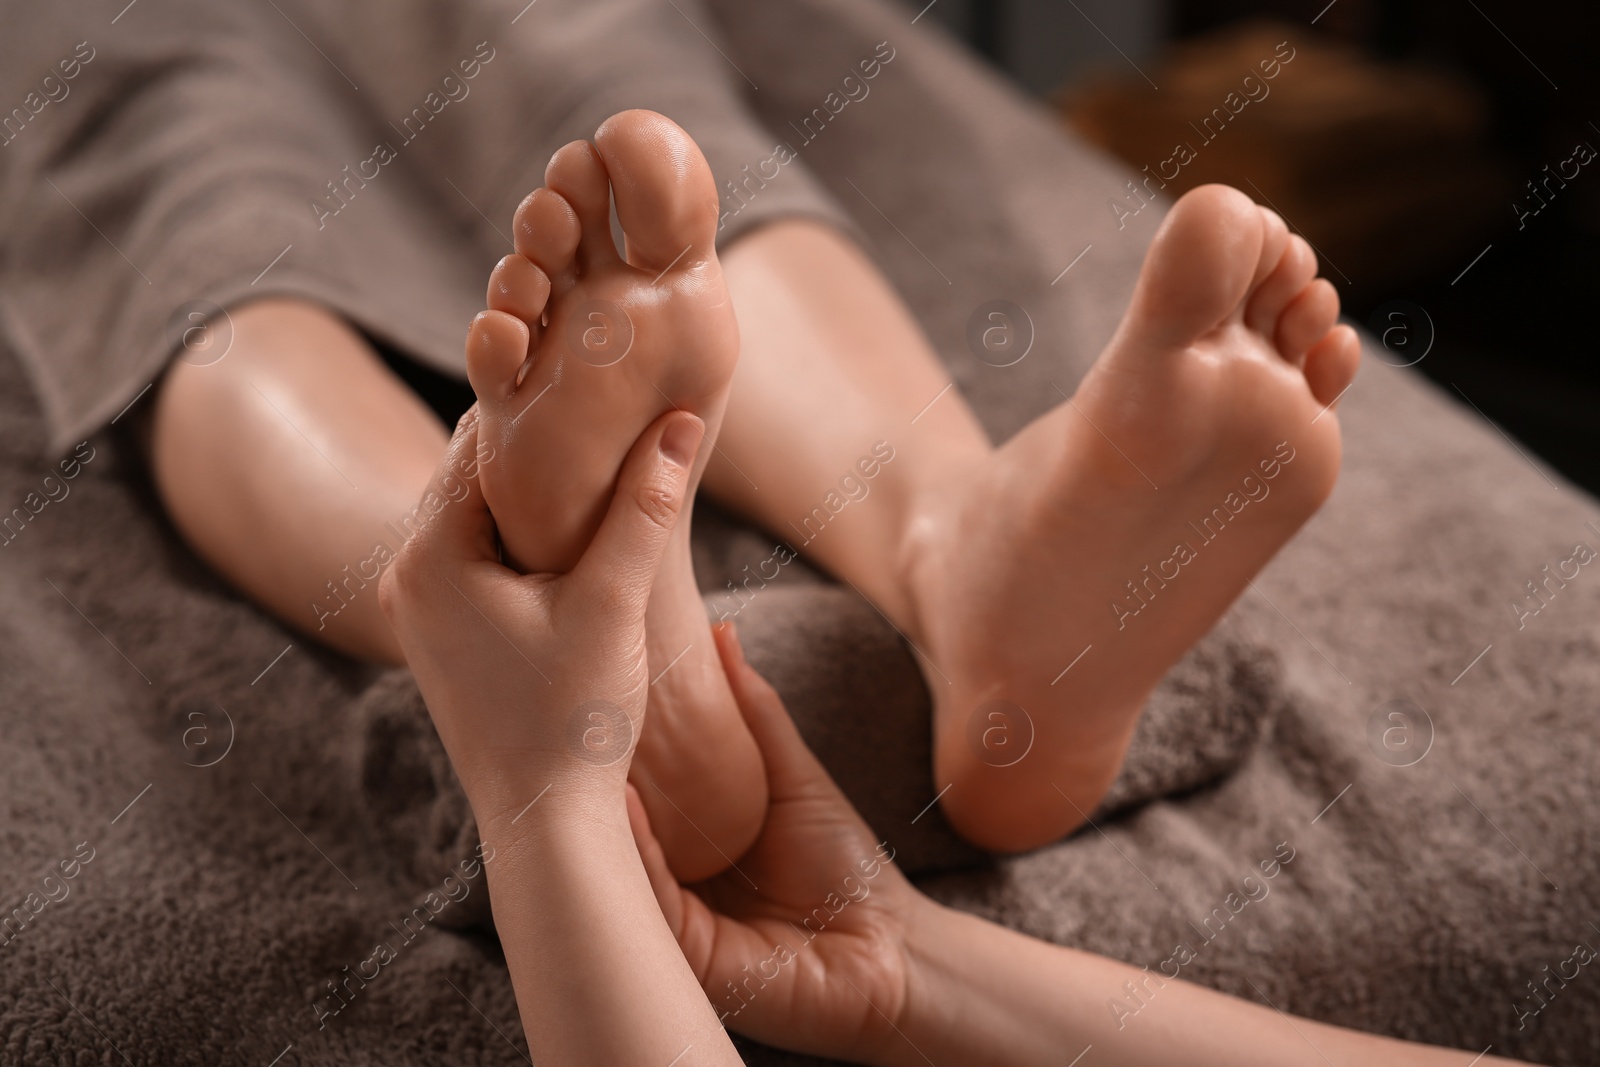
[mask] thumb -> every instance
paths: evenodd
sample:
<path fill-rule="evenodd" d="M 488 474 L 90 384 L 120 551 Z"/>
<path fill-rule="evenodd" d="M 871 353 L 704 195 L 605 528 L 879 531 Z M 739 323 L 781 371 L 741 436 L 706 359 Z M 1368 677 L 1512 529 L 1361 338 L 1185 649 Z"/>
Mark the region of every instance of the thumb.
<path fill-rule="evenodd" d="M 601 603 L 627 607 L 642 616 L 662 555 L 686 501 L 688 477 L 704 436 L 704 423 L 689 412 L 674 410 L 665 414 L 643 432 L 623 463 L 611 504 L 594 538 L 570 576 L 574 586 Z"/>
<path fill-rule="evenodd" d="M 452 556 L 474 562 L 496 559 L 496 531 L 481 489 L 478 473 L 482 465 L 495 459 L 494 448 L 479 438 L 479 408 L 475 403 L 460 419 L 447 447 L 444 458 L 411 516 L 400 521 L 418 531 L 409 539 L 418 555 Z"/>
<path fill-rule="evenodd" d="M 713 626 L 713 639 L 737 705 L 763 757 L 771 799 L 775 802 L 804 798 L 817 799 L 826 798 L 843 806 L 859 822 L 859 817 L 824 767 L 806 744 L 777 692 L 746 660 L 733 623 L 725 622 Z"/>

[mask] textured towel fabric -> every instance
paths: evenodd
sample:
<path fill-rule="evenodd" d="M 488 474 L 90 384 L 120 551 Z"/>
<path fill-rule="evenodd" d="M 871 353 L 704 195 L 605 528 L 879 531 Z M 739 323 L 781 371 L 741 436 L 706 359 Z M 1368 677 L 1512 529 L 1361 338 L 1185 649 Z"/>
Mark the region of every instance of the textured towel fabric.
<path fill-rule="evenodd" d="M 28 369 L 43 406 L 53 448 L 61 451 L 110 420 L 153 380 L 182 343 L 193 312 L 273 295 L 306 297 L 332 306 L 372 335 L 441 370 L 461 374 L 463 326 L 480 307 L 489 270 L 510 249 L 510 216 L 561 144 L 592 135 L 603 118 L 630 107 L 648 107 L 679 118 L 723 176 L 769 159 L 775 146 L 724 80 L 710 17 L 689 0 L 542 0 L 535 8 L 501 3 L 212 4 L 181 0 L 127 12 L 113 25 L 10 3 L 0 55 L 14 112 L 0 131 L 0 330 Z M 777 215 L 811 214 L 849 225 L 799 167 L 725 222 L 724 240 Z"/>
<path fill-rule="evenodd" d="M 1342 406 L 1347 470 L 1332 501 L 1158 689 L 1097 828 L 1023 858 L 985 862 L 956 844 L 931 810 L 926 696 L 909 650 L 860 598 L 794 566 L 737 616 L 749 648 L 848 792 L 938 896 L 1028 931 L 1349 1026 L 1552 1062 L 1591 1063 L 1600 1052 L 1600 984 L 1565 961 L 1596 935 L 1596 618 L 1600 589 L 1586 568 L 1546 590 L 1547 607 L 1519 617 L 1508 604 L 1599 536 L 1595 507 L 1415 377 L 1370 360 Z M 93 227 L 27 236 L 48 203 L 8 155 L 92 93 L 48 104 L 1 154 L 7 230 L 0 387 L 0 508 L 22 507 L 0 547 L 4 834 L 0 959 L 0 1063 L 520 1063 L 525 1046 L 504 964 L 490 932 L 470 819 L 406 674 L 367 670 L 301 642 L 228 591 L 177 540 L 120 434 L 77 437 L 116 414 L 171 347 L 133 336 L 137 361 L 115 348 L 124 321 L 158 333 L 171 309 L 145 313 L 109 274 L 80 282 L 50 256 L 100 262 Z M 1106 204 L 1126 175 L 1073 142 L 899 7 L 817 0 L 755 11 L 728 1 L 709 13 L 678 0 L 697 32 L 658 30 L 705 60 L 676 83 L 742 104 L 760 160 L 884 40 L 896 50 L 867 97 L 843 107 L 731 224 L 752 225 L 762 204 L 793 196 L 783 211 L 845 211 L 910 304 L 992 434 L 1002 439 L 1072 389 L 1120 316 L 1159 207 L 1118 228 Z M 539 169 L 488 178 L 411 147 L 321 230 L 305 259 L 290 227 L 313 225 L 303 174 L 333 177 L 367 137 L 329 140 L 278 112 L 300 81 L 335 89 L 432 78 L 383 34 L 407 23 L 467 48 L 484 37 L 410 11 L 355 33 L 280 4 L 314 42 L 272 26 L 269 5 L 242 55 L 176 60 L 148 40 L 119 52 L 113 33 L 160 9 L 142 3 L 93 31 L 96 55 L 71 83 L 119 71 L 158 95 L 107 94 L 57 185 L 156 285 L 191 269 L 196 295 L 229 304 L 286 243 L 296 246 L 261 280 L 325 300 L 419 359 L 448 368 L 500 240 L 466 202 L 501 220 Z M 189 144 L 221 144 L 240 107 L 265 139 L 277 120 L 285 133 L 270 154 L 196 160 L 192 204 L 150 187 L 162 88 L 192 74 L 219 79 L 196 105 Z M 1037 336 L 1030 355 L 1006 369 L 979 362 L 965 346 L 967 317 L 992 298 L 1025 307 Z M 771 550 L 763 536 L 707 509 L 695 546 L 703 587 L 709 592 Z M 1403 698 L 1431 714 L 1432 748 L 1411 767 L 1380 761 L 1368 733 L 1374 711 Z M 418 215 L 413 232 L 341 238 L 381 196 Z M 168 249 L 188 211 L 237 241 L 274 234 L 246 256 L 199 240 Z M 1162 1010 L 1107 989 L 1107 1009 L 1137 1028 Z M 447 106 L 424 137 L 474 113 L 475 95 Z M 383 941 L 396 956 L 366 981 L 351 976 Z M 572 124 L 539 152 L 599 121 L 572 100 Z M 369 284 L 414 270 L 428 281 L 387 291 Z M 745 1045 L 750 1063 L 811 1062 Z M 513 47 L 500 35 L 474 95 Z M 31 70 L 56 53 L 32 48 L 6 71 Z M 312 169 L 294 162 L 288 135 L 307 137 Z M 62 56 L 87 35 L 63 28 Z M 494 11 L 504 34 L 520 3 Z M 514 27 L 557 9 L 541 0 Z"/>

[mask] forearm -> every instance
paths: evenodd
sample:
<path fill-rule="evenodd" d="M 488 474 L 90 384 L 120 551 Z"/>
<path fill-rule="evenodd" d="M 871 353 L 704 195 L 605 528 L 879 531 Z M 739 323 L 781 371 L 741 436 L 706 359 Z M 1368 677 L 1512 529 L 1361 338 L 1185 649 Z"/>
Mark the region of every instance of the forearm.
<path fill-rule="evenodd" d="M 1092 1044 L 1094 1064 L 1133 1067 L 1166 1067 L 1176 1061 L 1201 1067 L 1330 1067 L 1464 1065 L 1472 1054 L 1407 1043 L 1288 1016 L 1269 1006 L 1256 1004 L 1094 955 L 1037 940 L 929 902 L 919 908 L 907 942 L 912 961 L 908 1014 L 902 1025 L 904 1040 L 889 1043 L 873 1062 L 888 1065 L 925 1063 L 917 1048 L 941 1051 L 941 1064 L 1067 1064 Z M 1479 1065 L 1512 1063 L 1486 1056 Z M 1137 1012 L 1113 1010 L 1111 1005 L 1138 1006 Z"/>
<path fill-rule="evenodd" d="M 638 856 L 620 795 L 614 805 L 567 803 L 548 795 L 513 826 L 508 815 L 485 835 L 495 851 L 488 869 L 495 918 L 526 1032 L 537 1062 L 664 1065 L 741 1064 L 664 920 Z"/>

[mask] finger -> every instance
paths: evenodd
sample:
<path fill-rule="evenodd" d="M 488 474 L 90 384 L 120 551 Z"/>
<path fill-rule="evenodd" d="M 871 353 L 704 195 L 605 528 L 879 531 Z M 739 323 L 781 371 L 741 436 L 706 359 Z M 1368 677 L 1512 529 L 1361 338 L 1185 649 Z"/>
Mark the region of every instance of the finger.
<path fill-rule="evenodd" d="M 665 414 L 642 433 L 623 464 L 611 505 L 588 549 L 570 575 L 571 587 L 592 594 L 594 601 L 614 609 L 633 610 L 641 619 L 662 556 L 685 501 L 688 476 L 704 434 L 704 424 L 691 413 L 675 410 Z"/>
<path fill-rule="evenodd" d="M 405 549 L 417 561 L 451 559 L 473 562 L 498 560 L 496 529 L 479 485 L 478 470 L 483 463 L 493 461 L 494 449 L 485 443 L 480 449 L 477 405 L 473 405 L 460 419 L 441 462 L 413 513 L 399 524 L 415 530 Z"/>
<path fill-rule="evenodd" d="M 778 801 L 820 791 L 837 796 L 842 803 L 848 803 L 827 772 L 804 742 L 776 691 L 746 661 L 733 624 L 725 621 L 713 627 L 714 640 L 736 701 L 763 756 L 772 801 Z"/>
<path fill-rule="evenodd" d="M 646 810 L 635 787 L 630 782 L 626 786 L 626 802 L 630 825 L 638 851 L 652 889 L 666 921 L 675 938 L 679 938 L 682 931 L 683 905 L 681 887 L 671 872 L 662 848 L 653 833 Z"/>

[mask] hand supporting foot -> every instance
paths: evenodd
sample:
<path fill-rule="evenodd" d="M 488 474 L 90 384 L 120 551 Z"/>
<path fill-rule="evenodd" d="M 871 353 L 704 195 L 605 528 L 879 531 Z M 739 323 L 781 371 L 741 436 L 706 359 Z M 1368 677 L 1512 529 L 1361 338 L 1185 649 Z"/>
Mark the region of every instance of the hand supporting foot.
<path fill-rule="evenodd" d="M 709 167 L 687 134 L 659 114 L 630 110 L 603 123 L 593 142 L 573 142 L 554 155 L 542 186 L 521 203 L 513 222 L 518 252 L 501 260 L 490 280 L 487 310 L 475 318 L 467 340 L 468 372 L 482 412 L 481 430 L 500 458 L 482 468 L 481 481 L 510 562 L 522 570 L 562 573 L 583 553 L 610 498 L 621 461 L 643 428 L 674 407 L 697 414 L 715 441 L 738 351 L 738 332 L 714 247 L 718 203 Z M 678 875 L 700 879 L 727 867 L 755 839 L 767 801 L 762 766 L 718 664 L 691 567 L 688 510 L 676 528 L 650 599 L 646 636 L 650 667 L 649 712 L 632 774 Z M 609 221 L 612 198 L 628 245 L 623 256 L 613 244 Z M 691 475 L 692 493 L 713 450 L 707 443 Z"/>

